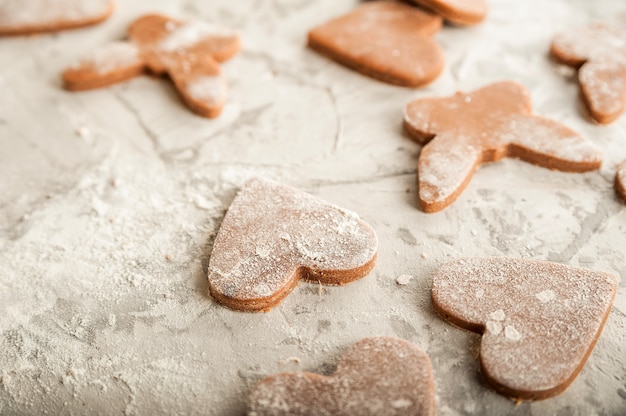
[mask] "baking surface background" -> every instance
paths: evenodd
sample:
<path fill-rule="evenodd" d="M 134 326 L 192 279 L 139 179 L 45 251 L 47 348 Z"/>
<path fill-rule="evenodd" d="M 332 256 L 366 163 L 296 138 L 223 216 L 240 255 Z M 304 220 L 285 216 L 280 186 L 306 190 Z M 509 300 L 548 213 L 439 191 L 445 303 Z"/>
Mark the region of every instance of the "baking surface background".
<path fill-rule="evenodd" d="M 354 7 L 356 1 L 212 1 L 121 1 L 113 17 L 100 26 L 52 35 L 0 39 L 0 397 L 0 414 L 242 414 L 249 389 L 263 376 L 280 371 L 305 370 L 329 374 L 345 347 L 366 336 L 393 334 L 427 350 L 435 371 L 440 415 L 619 415 L 626 407 L 626 206 L 617 200 L 612 187 L 616 164 L 626 158 L 626 115 L 606 128 L 584 120 L 574 72 L 549 61 L 547 52 L 553 33 L 626 9 L 626 1 L 526 1 L 490 0 L 490 17 L 480 26 L 462 29 L 446 27 L 435 37 L 446 50 L 447 64 L 441 78 L 422 90 L 393 87 L 354 73 L 304 48 L 307 29 Z M 617 298 L 601 338 L 579 377 L 566 392 L 553 399 L 518 406 L 483 385 L 477 367 L 478 336 L 448 325 L 432 311 L 429 292 L 433 272 L 445 261 L 472 255 L 504 255 L 549 260 L 611 272 L 621 277 Z M 367 278 L 340 288 L 303 283 L 279 306 L 267 314 L 236 313 L 218 305 L 207 296 L 206 270 L 215 232 L 238 187 L 253 174 L 267 175 L 358 213 L 379 233 L 379 264 Z M 585 174 L 556 173 L 512 159 L 482 167 L 458 201 L 440 213 L 426 215 L 417 208 L 415 169 L 420 148 L 402 132 L 402 107 L 413 98 L 470 90 L 501 79 L 519 80 L 531 90 L 536 112 L 563 122 L 594 141 L 606 155 L 601 171 Z M 122 37 L 131 20 L 149 10 L 200 19 L 239 28 L 245 49 L 223 67 L 231 84 L 230 100 L 221 117 L 212 121 L 195 116 L 183 106 L 169 82 L 144 76 L 113 87 L 81 93 L 64 92 L 58 74 L 91 48 Z M 396 278 L 406 273 L 416 277 L 406 285 L 397 285 Z"/>

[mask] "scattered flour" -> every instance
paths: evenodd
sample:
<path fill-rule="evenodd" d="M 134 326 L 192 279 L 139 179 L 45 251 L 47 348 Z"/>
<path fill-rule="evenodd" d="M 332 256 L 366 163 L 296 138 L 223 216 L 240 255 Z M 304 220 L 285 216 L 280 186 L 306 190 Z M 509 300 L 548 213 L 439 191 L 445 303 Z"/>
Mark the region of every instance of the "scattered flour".
<path fill-rule="evenodd" d="M 412 275 L 402 274 L 404 275 L 400 275 L 396 280 L 397 284 L 400 285 L 408 285 L 409 283 L 413 278 L 413 276 Z"/>

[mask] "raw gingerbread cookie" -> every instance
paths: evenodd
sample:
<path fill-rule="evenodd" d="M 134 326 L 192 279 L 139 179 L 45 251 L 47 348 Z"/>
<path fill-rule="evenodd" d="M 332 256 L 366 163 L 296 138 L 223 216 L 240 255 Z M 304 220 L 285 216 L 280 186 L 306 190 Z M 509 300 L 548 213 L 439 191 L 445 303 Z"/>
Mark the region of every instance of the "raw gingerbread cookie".
<path fill-rule="evenodd" d="M 433 278 L 432 297 L 433 307 L 444 319 L 455 325 L 482 334 L 480 362 L 485 381 L 501 394 L 517 399 L 532 400 L 549 398 L 563 392 L 578 375 L 594 347 L 609 314 L 617 288 L 617 279 L 611 274 L 572 267 L 556 263 L 501 257 L 459 259 L 443 265 Z"/>
<path fill-rule="evenodd" d="M 582 94 L 585 104 L 594 120 L 600 123 L 608 123 L 615 120 L 626 108 L 626 12 L 613 22 L 597 23 L 557 35 L 551 46 L 551 53 L 559 62 L 579 69 L 578 76 Z"/>
<path fill-rule="evenodd" d="M 115 42 L 95 50 L 92 54 L 62 73 L 65 87 L 70 90 L 82 90 L 103 87 L 148 72 L 159 74 L 167 74 L 172 80 L 187 106 L 196 113 L 202 116 L 211 118 L 219 116 L 227 97 L 227 84 L 221 73 L 219 63 L 230 58 L 240 50 L 240 41 L 238 35 L 232 31 L 215 27 L 201 22 L 183 22 L 160 15 L 147 15 L 136 20 L 129 28 L 129 42 Z"/>
<path fill-rule="evenodd" d="M 114 7 L 113 0 L 0 0 L 0 35 L 19 35 L 44 32 L 50 32 L 81 27 L 96 24 L 108 18 L 112 12 Z"/>
<path fill-rule="evenodd" d="M 451 97 L 417 99 L 406 106 L 404 117 L 404 126 L 411 137 L 424 146 L 419 157 L 418 168 L 419 202 L 424 212 L 434 212 L 445 208 L 457 198 L 469 182 L 473 174 L 481 164 L 498 160 L 504 157 L 514 157 L 547 168 L 573 172 L 582 172 L 599 169 L 602 156 L 592 143 L 558 122 L 532 114 L 530 94 L 522 85 L 512 82 L 499 82 L 470 93 L 459 92 Z"/>
<path fill-rule="evenodd" d="M 208 267 L 208 278 L 210 293 L 216 301 L 230 308 L 245 311 L 266 311 L 277 304 L 292 291 L 301 279 L 327 284 L 341 285 L 363 277 L 369 273 L 374 266 L 377 250 L 377 238 L 374 230 L 354 213 L 330 204 L 301 191 L 267 179 L 256 177 L 249 180 L 241 189 L 227 212 L 216 238 Z"/>
<path fill-rule="evenodd" d="M 626 161 L 623 161 L 619 166 L 618 164 L 615 180 L 614 186 L 617 193 L 622 199 L 622 200 L 626 202 Z"/>
<path fill-rule="evenodd" d="M 337 18 L 310 31 L 308 35 L 308 46 L 318 52 L 342 64 L 366 75 L 392 84 L 415 87 L 429 83 L 439 75 L 444 65 L 444 56 L 442 50 L 432 37 L 442 26 L 441 18 L 427 12 L 419 10 L 405 4 L 388 1 L 373 1 L 364 4 L 347 14 Z"/>
<path fill-rule="evenodd" d="M 281 373 L 267 377 L 261 381 L 251 393 L 248 406 L 248 416 L 311 415 L 319 416 L 388 415 L 435 416 L 435 384 L 430 361 L 426 353 L 414 345 L 403 340 L 389 337 L 374 337 L 364 339 L 353 345 L 343 356 L 334 374 L 328 377 L 310 373 Z"/>
<path fill-rule="evenodd" d="M 442 16 L 445 20 L 457 25 L 472 25 L 480 23 L 486 16 L 488 8 L 485 0 L 411 0 L 415 3 L 432 11 L 437 14 Z"/>

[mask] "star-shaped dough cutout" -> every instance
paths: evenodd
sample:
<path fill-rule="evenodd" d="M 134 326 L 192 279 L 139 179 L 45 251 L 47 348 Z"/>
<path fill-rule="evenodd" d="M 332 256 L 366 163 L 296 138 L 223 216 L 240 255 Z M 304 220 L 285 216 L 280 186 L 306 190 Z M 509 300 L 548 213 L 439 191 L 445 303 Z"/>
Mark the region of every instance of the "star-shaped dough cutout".
<path fill-rule="evenodd" d="M 70 90 L 83 90 L 101 87 L 125 80 L 147 72 L 170 76 L 183 100 L 190 109 L 199 115 L 210 118 L 218 117 L 227 98 L 227 84 L 221 73 L 219 63 L 230 58 L 240 50 L 239 36 L 233 31 L 215 27 L 202 22 L 184 22 L 161 15 L 147 15 L 136 20 L 129 28 L 129 41 L 115 42 L 96 50 L 88 57 L 66 70 L 63 74 L 64 86 Z"/>
<path fill-rule="evenodd" d="M 425 145 L 421 151 L 418 164 L 419 203 L 425 212 L 436 212 L 448 206 L 457 198 L 469 182 L 473 174 L 481 164 L 498 160 L 504 157 L 518 158 L 543 167 L 571 172 L 582 172 L 599 169 L 602 159 L 601 154 L 592 143 L 558 122 L 531 114 L 530 93 L 521 85 L 514 82 L 499 82 L 470 93 L 458 93 L 451 97 L 418 99 L 408 104 L 405 109 L 404 124 L 409 135 L 418 142 Z"/>
<path fill-rule="evenodd" d="M 578 77 L 583 98 L 591 116 L 596 121 L 603 124 L 612 122 L 622 114 L 626 108 L 626 12 L 612 22 L 598 22 L 585 27 L 565 32 L 556 36 L 551 46 L 551 54 L 560 62 L 575 68 L 579 68 Z"/>

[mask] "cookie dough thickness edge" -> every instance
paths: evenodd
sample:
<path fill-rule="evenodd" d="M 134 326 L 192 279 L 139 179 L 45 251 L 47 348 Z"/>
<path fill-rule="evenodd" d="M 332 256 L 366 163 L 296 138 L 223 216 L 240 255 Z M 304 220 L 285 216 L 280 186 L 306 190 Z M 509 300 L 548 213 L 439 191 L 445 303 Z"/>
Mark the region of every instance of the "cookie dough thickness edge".
<path fill-rule="evenodd" d="M 482 373 L 487 384 L 500 394 L 518 400 L 541 400 L 553 397 L 565 391 L 577 377 L 587 361 L 597 342 L 607 321 L 617 290 L 617 278 L 609 273 L 590 270 L 544 261 L 530 260 L 502 257 L 478 257 L 458 259 L 444 264 L 434 275 L 431 297 L 433 308 L 444 320 L 460 328 L 481 334 L 481 348 L 479 358 Z M 546 273 L 557 277 L 552 283 L 560 279 L 564 288 L 576 299 L 580 283 L 587 286 L 587 292 L 595 296 L 592 301 L 584 302 L 595 315 L 590 325 L 595 326 L 580 337 L 581 341 L 578 346 L 578 364 L 546 378 L 556 380 L 547 388 L 538 389 L 514 387 L 517 382 L 508 382 L 504 380 L 521 380 L 528 369 L 523 369 L 520 374 L 498 372 L 497 364 L 492 357 L 485 360 L 486 338 L 501 330 L 501 334 L 507 338 L 516 339 L 521 335 L 516 331 L 508 334 L 505 326 L 508 310 L 500 309 L 484 317 L 484 309 L 489 307 L 487 292 L 494 286 L 503 286 L 498 281 L 517 274 L 519 282 L 533 274 L 538 277 Z M 555 293 L 542 285 L 540 288 L 535 286 L 540 292 L 533 295 L 532 291 L 523 291 L 538 304 L 555 300 Z M 507 347 L 503 352 L 517 355 L 529 353 L 528 348 L 516 350 Z M 568 315 L 560 317 L 558 328 L 567 327 L 567 319 L 579 319 Z M 541 375 L 548 368 L 537 363 L 533 367 L 532 372 Z M 530 313 L 523 322 L 530 322 L 538 317 Z M 547 357 L 551 353 L 540 350 L 539 359 Z M 471 299 L 468 291 L 475 290 L 473 295 L 484 299 Z M 512 299 L 515 304 L 523 303 L 525 299 Z M 542 333 L 537 335 L 534 339 L 546 336 Z M 511 362 L 505 356 L 502 362 Z M 519 356 L 511 359 L 518 362 Z"/>
<path fill-rule="evenodd" d="M 314 283 L 333 285 L 342 285 L 367 276 L 376 265 L 378 242 L 374 229 L 353 213 L 289 186 L 262 177 L 252 177 L 239 191 L 228 210 L 217 234 L 209 262 L 208 272 L 209 294 L 219 303 L 231 309 L 249 312 L 267 312 L 293 291 L 301 279 Z"/>

